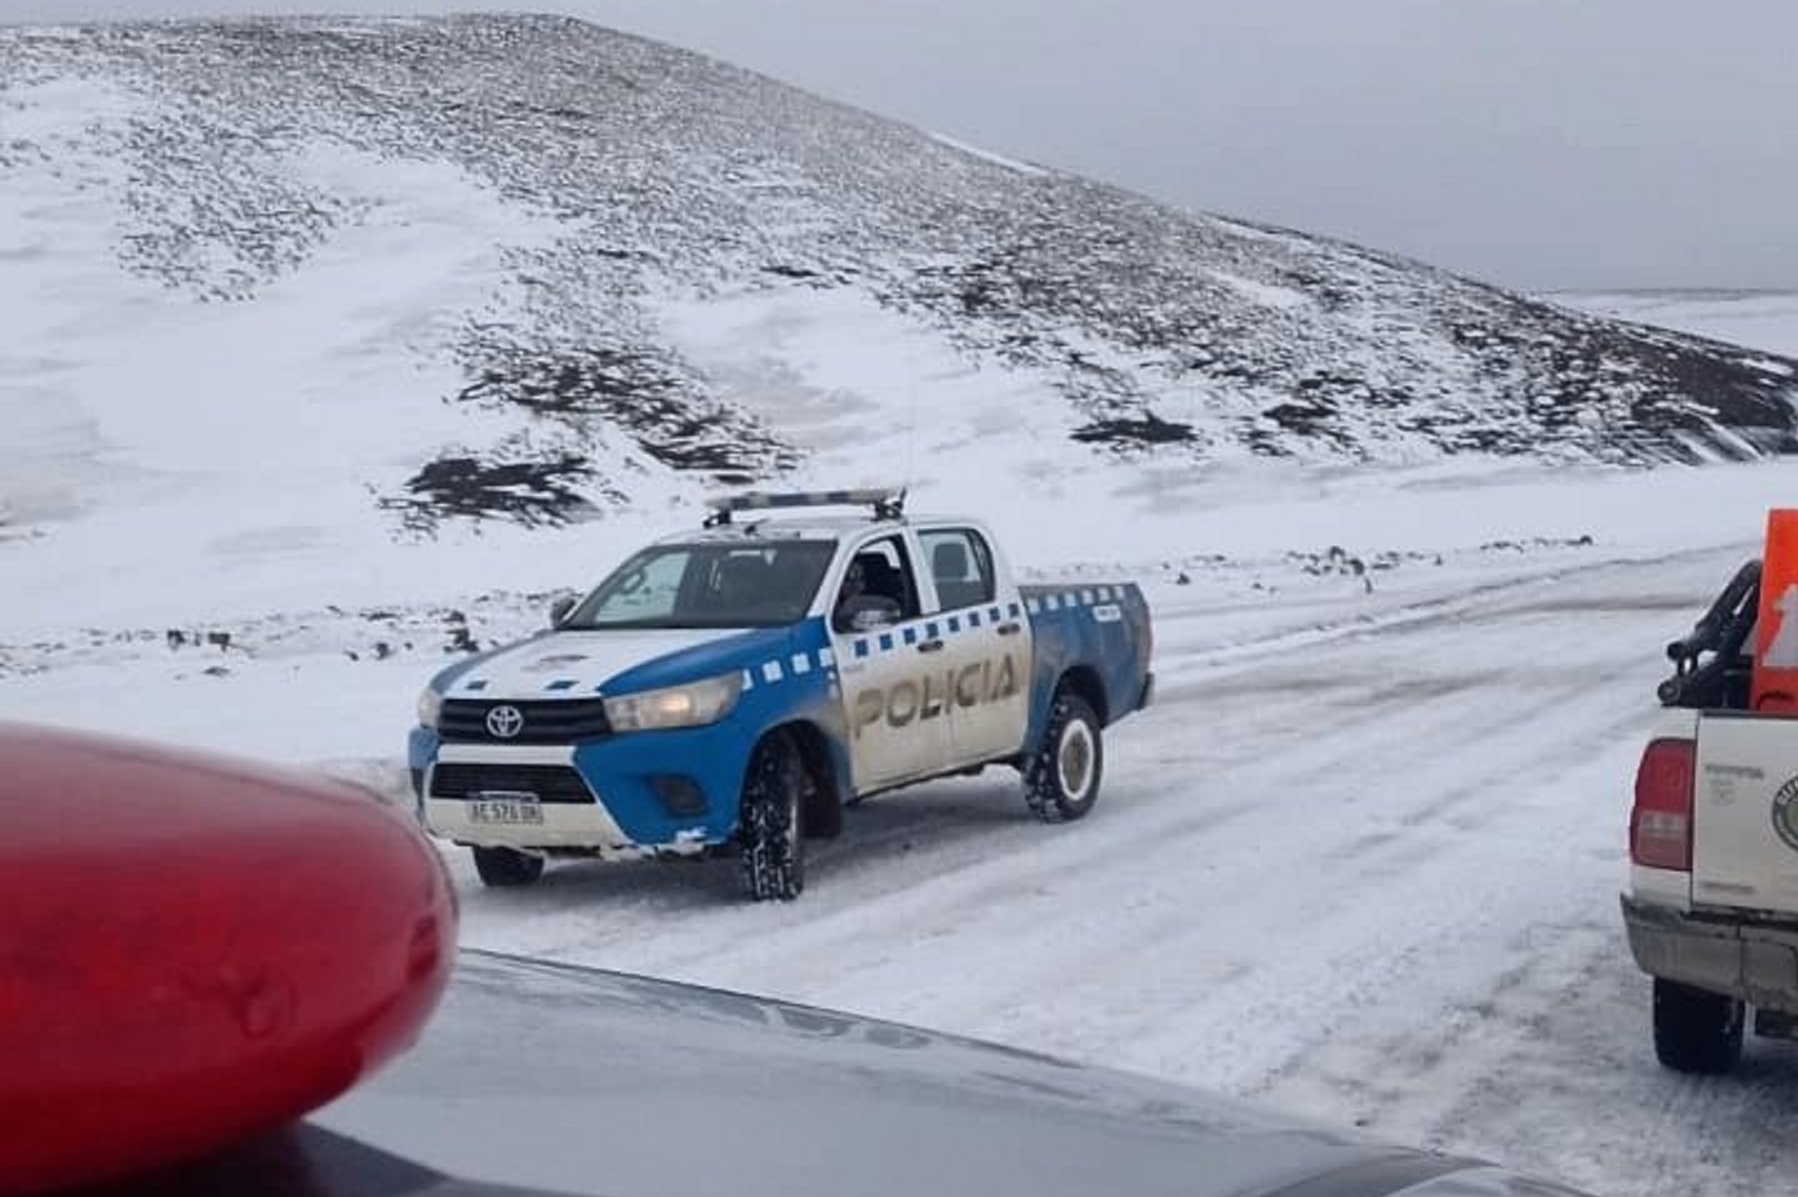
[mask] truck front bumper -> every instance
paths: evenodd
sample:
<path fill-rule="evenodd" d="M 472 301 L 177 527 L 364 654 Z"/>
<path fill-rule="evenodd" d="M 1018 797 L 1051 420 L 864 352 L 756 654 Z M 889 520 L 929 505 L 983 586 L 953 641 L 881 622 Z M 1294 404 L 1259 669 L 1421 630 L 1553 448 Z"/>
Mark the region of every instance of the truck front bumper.
<path fill-rule="evenodd" d="M 747 754 L 742 730 L 718 723 L 700 728 L 625 734 L 573 745 L 525 745 L 443 742 L 430 729 L 414 728 L 409 747 L 419 820 L 430 833 L 459 844 L 593 855 L 608 859 L 632 859 L 653 855 L 698 855 L 729 841 L 735 833 Z"/>
<path fill-rule="evenodd" d="M 1638 967 L 1653 977 L 1679 982 L 1710 992 L 1731 995 L 1763 1009 L 1798 1014 L 1798 922 L 1749 920 L 1679 910 L 1640 902 L 1625 894 L 1620 899 L 1630 947 Z"/>

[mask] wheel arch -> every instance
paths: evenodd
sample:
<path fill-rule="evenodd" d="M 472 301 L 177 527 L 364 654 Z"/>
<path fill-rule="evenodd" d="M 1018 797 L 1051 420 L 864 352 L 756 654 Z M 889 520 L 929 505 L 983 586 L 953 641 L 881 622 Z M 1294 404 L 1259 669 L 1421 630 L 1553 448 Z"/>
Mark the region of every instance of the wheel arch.
<path fill-rule="evenodd" d="M 1054 695 L 1065 691 L 1077 694 L 1091 707 L 1101 727 L 1108 726 L 1111 722 L 1109 706 L 1103 681 L 1094 667 L 1082 664 L 1073 666 L 1064 671 L 1051 694 L 1051 702 Z"/>
<path fill-rule="evenodd" d="M 803 817 L 807 838 L 835 839 L 841 832 L 843 821 L 843 804 L 840 797 L 841 778 L 836 754 L 830 739 L 819 725 L 809 720 L 800 719 L 779 724 L 765 731 L 754 746 L 756 750 L 770 738 L 783 737 L 796 748 L 810 783 L 804 798 Z M 751 750 L 749 760 L 754 760 L 755 750 Z"/>

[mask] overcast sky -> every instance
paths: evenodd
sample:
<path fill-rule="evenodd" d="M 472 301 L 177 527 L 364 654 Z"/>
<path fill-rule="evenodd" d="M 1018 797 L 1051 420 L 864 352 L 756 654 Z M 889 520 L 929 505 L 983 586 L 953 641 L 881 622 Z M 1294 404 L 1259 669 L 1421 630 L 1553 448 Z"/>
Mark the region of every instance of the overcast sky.
<path fill-rule="evenodd" d="M 565 12 L 707 52 L 830 96 L 995 149 L 1099 177 L 1178 204 L 1329 233 L 1520 288 L 1798 287 L 1798 0 L 536 0 L 301 0 L 0 0 L 0 21 L 241 12 L 408 12 L 507 8 Z"/>

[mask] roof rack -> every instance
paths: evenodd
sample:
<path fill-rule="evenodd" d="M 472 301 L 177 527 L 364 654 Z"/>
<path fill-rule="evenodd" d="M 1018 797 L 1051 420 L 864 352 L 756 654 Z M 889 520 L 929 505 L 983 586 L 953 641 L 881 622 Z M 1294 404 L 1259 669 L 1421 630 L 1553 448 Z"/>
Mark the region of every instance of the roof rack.
<path fill-rule="evenodd" d="M 903 517 L 904 488 L 864 488 L 858 489 L 798 492 L 750 492 L 708 500 L 706 506 L 712 509 L 703 524 L 708 528 L 732 523 L 732 514 L 739 511 L 828 506 L 867 506 L 872 508 L 875 519 L 897 519 Z"/>

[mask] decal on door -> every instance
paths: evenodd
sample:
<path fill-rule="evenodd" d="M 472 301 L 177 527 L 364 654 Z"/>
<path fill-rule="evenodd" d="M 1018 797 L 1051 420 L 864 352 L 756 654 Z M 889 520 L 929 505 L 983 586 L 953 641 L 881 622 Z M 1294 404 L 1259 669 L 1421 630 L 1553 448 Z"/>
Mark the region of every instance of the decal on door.
<path fill-rule="evenodd" d="M 1798 776 L 1786 782 L 1777 792 L 1772 802 L 1771 815 L 1773 826 L 1780 839 L 1789 847 L 1798 850 Z"/>
<path fill-rule="evenodd" d="M 864 729 L 884 720 L 890 728 L 899 728 L 946 714 L 953 707 L 969 708 L 1017 695 L 1019 690 L 1021 670 L 1015 658 L 1009 656 L 972 662 L 958 668 L 927 673 L 920 678 L 904 678 L 884 687 L 863 689 L 855 695 L 854 735 L 859 739 Z"/>

